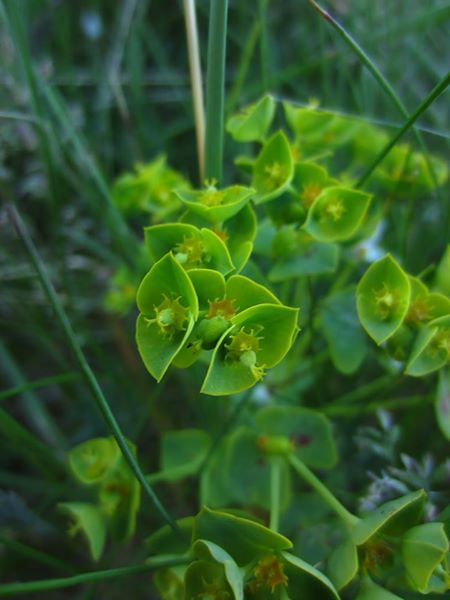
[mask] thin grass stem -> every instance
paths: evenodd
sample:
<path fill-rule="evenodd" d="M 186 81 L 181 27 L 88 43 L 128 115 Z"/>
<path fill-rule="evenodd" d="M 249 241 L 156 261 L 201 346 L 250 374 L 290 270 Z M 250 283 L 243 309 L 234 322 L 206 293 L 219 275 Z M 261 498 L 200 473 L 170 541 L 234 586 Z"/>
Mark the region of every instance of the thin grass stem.
<path fill-rule="evenodd" d="M 149 484 L 129 446 L 92 370 L 89 365 L 81 348 L 67 316 L 31 238 L 19 214 L 13 205 L 8 205 L 8 212 L 15 229 L 24 246 L 35 269 L 42 286 L 64 332 L 67 341 L 76 358 L 82 373 L 105 422 L 115 439 L 122 452 L 124 458 L 145 492 L 161 516 L 177 534 L 181 534 L 178 526 L 166 510 Z"/>
<path fill-rule="evenodd" d="M 225 84 L 225 62 L 228 4 L 228 0 L 210 0 L 210 7 L 209 36 L 208 42 L 207 75 L 206 116 L 205 157 L 205 178 L 210 181 L 216 180 L 219 185 L 222 181 L 224 130 L 224 106 Z"/>

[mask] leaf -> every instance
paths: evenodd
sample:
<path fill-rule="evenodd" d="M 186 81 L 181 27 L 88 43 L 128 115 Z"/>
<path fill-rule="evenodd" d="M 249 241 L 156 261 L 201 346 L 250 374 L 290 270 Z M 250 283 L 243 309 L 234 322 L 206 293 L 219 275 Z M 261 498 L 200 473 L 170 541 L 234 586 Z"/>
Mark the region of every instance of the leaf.
<path fill-rule="evenodd" d="M 214 350 L 209 368 L 202 386 L 201 392 L 210 395 L 226 395 L 240 392 L 252 386 L 264 376 L 264 369 L 273 367 L 281 361 L 292 345 L 298 330 L 297 326 L 298 310 L 292 308 L 274 304 L 260 304 L 240 312 L 231 319 L 232 327 L 224 333 Z"/>
<path fill-rule="evenodd" d="M 270 406 L 260 410 L 256 416 L 256 425 L 262 434 L 277 436 L 285 436 L 292 442 L 295 454 L 306 464 L 312 467 L 325 469 L 333 467 L 337 461 L 337 454 L 330 423 L 323 414 L 310 409 L 286 406 Z"/>
<path fill-rule="evenodd" d="M 303 228 L 316 240 L 322 242 L 331 242 L 348 240 L 354 235 L 360 226 L 367 212 L 371 199 L 370 194 L 342 187 L 328 187 L 319 194 L 309 210 Z"/>
<path fill-rule="evenodd" d="M 170 431 L 163 434 L 161 441 L 161 471 L 149 476 L 150 481 L 158 481 L 162 480 L 172 482 L 196 474 L 206 455 L 211 443 L 210 436 L 204 431 L 197 429 L 186 429 L 179 431 Z"/>
<path fill-rule="evenodd" d="M 450 245 L 447 245 L 446 249 L 442 257 L 436 270 L 434 281 L 434 286 L 438 292 L 440 292 L 450 297 Z"/>
<path fill-rule="evenodd" d="M 226 245 L 229 251 L 235 269 L 235 273 L 239 273 L 245 266 L 251 254 L 256 233 L 256 216 L 254 211 L 248 203 L 241 211 L 222 225 L 221 231 L 217 231 L 218 235 L 224 235 Z"/>
<path fill-rule="evenodd" d="M 357 547 L 355 545 L 350 539 L 348 539 L 334 548 L 327 562 L 327 571 L 331 580 L 338 590 L 340 590 L 348 585 L 357 575 L 359 566 L 358 561 Z"/>
<path fill-rule="evenodd" d="M 319 313 L 320 324 L 329 347 L 332 360 L 337 370 L 347 375 L 355 373 L 364 361 L 367 351 L 366 339 L 362 331 L 356 310 L 355 291 L 353 287 L 340 291 L 330 296 L 320 304 Z"/>
<path fill-rule="evenodd" d="M 209 306 L 209 302 L 215 299 L 223 298 L 225 294 L 225 279 L 223 275 L 217 271 L 210 269 L 205 269 L 192 269 L 187 273 L 192 282 L 198 299 L 199 309 L 201 310 L 208 310 Z"/>
<path fill-rule="evenodd" d="M 381 587 L 376 584 L 366 575 L 362 580 L 359 592 L 356 600 L 402 600 L 402 598 Z"/>
<path fill-rule="evenodd" d="M 426 499 L 426 494 L 424 490 L 419 490 L 393 500 L 389 501 L 383 504 L 363 518 L 357 523 L 352 531 L 352 539 L 357 546 L 364 544 L 375 535 L 379 533 L 395 536 L 399 536 L 406 530 L 417 523 L 423 512 Z"/>
<path fill-rule="evenodd" d="M 408 309 L 410 297 L 410 284 L 407 276 L 390 254 L 373 263 L 366 272 L 357 286 L 357 309 L 360 322 L 368 334 L 379 346 L 395 333 L 402 323 Z"/>
<path fill-rule="evenodd" d="M 237 214 L 250 200 L 255 193 L 254 189 L 238 185 L 234 185 L 217 191 L 216 187 L 210 187 L 203 190 L 196 191 L 192 190 L 181 190 L 176 192 L 178 197 L 189 210 L 203 218 L 213 223 L 217 223 L 228 220 Z"/>
<path fill-rule="evenodd" d="M 301 593 L 301 598 L 305 600 L 339 600 L 339 596 L 331 581 L 322 573 L 317 569 L 301 559 L 287 552 L 282 552 L 282 556 L 285 562 L 285 570 L 288 580 L 287 586 L 290 599 L 299 597 L 299 593 Z"/>
<path fill-rule="evenodd" d="M 432 575 L 435 570 L 441 563 L 449 550 L 449 543 L 442 523 L 426 523 L 412 528 L 405 533 L 402 542 L 402 556 L 407 576 L 413 588 L 422 593 L 428 593 L 428 586 Z"/>
<path fill-rule="evenodd" d="M 211 560 L 223 565 L 225 573 L 225 577 L 233 593 L 236 600 L 244 600 L 244 585 L 243 574 L 233 559 L 228 553 L 215 543 L 205 540 L 198 540 L 194 542 L 192 550 L 195 556 L 196 556 L 201 560 Z"/>
<path fill-rule="evenodd" d="M 82 483 L 86 485 L 98 484 L 107 477 L 109 472 L 118 464 L 122 457 L 121 451 L 113 437 L 97 438 L 88 440 L 71 449 L 68 453 L 68 459 L 71 470 L 75 477 Z"/>
<path fill-rule="evenodd" d="M 280 282 L 298 278 L 302 276 L 332 273 L 336 271 L 338 265 L 339 255 L 339 247 L 335 244 L 328 244 L 317 242 L 313 240 L 300 237 L 297 243 L 297 249 L 289 256 L 283 258 L 276 263 L 269 272 L 268 277 L 271 282 Z"/>
<path fill-rule="evenodd" d="M 100 509 L 94 504 L 79 502 L 64 502 L 58 504 L 58 507 L 70 516 L 74 521 L 69 534 L 74 535 L 77 531 L 81 531 L 87 539 L 91 555 L 93 560 L 97 561 L 102 554 L 106 537 L 106 521 Z"/>
<path fill-rule="evenodd" d="M 275 110 L 275 101 L 272 96 L 266 95 L 256 103 L 252 104 L 241 111 L 241 113 L 234 115 L 229 119 L 226 125 L 226 130 L 237 142 L 263 141 L 272 122 Z"/>
<path fill-rule="evenodd" d="M 159 555 L 184 554 L 188 552 L 191 544 L 191 540 L 194 521 L 194 517 L 189 516 L 178 520 L 176 522 L 179 529 L 182 533 L 182 535 L 172 529 L 170 525 L 165 525 L 156 531 L 145 540 L 145 544 L 148 552 L 152 555 Z"/>
<path fill-rule="evenodd" d="M 270 510 L 270 466 L 268 457 L 261 450 L 258 445 L 259 433 L 246 427 L 239 427 L 228 437 L 227 450 L 223 468 L 234 501 L 241 503 L 246 506 L 256 506 Z M 280 482 L 280 504 L 282 509 L 287 508 L 290 498 L 290 475 L 287 465 L 284 461 L 281 465 Z M 248 487 L 249 481 L 253 483 Z"/>
<path fill-rule="evenodd" d="M 444 371 L 440 371 L 435 402 L 435 411 L 437 422 L 443 435 L 445 436 L 447 440 L 450 440 L 450 371 Z"/>
<path fill-rule="evenodd" d="M 294 170 L 294 164 L 289 143 L 284 133 L 280 131 L 275 134 L 266 142 L 256 160 L 254 167 L 251 185 L 256 189 L 257 193 L 254 199 L 255 204 L 266 202 L 280 195 L 288 186 L 293 176 Z"/>
<path fill-rule="evenodd" d="M 140 313 L 137 322 L 136 339 L 140 355 L 147 369 L 156 380 L 160 381 L 174 358 L 188 338 L 198 314 L 198 302 L 193 285 L 187 274 L 171 254 L 167 254 L 154 265 L 142 281 L 137 293 L 137 302 Z"/>
<path fill-rule="evenodd" d="M 225 575 L 225 570 L 223 565 L 209 561 L 201 560 L 197 560 L 189 565 L 186 570 L 184 579 L 185 587 L 185 600 L 196 600 L 200 598 L 218 598 L 223 597 L 237 600 L 235 593 L 230 587 Z"/>
<path fill-rule="evenodd" d="M 265 554 L 284 550 L 291 548 L 292 544 L 287 538 L 253 521 L 218 511 L 214 511 L 204 507 L 195 518 L 193 540 L 202 539 L 213 542 L 230 554 L 239 566 L 245 565 Z"/>
<path fill-rule="evenodd" d="M 224 506 L 231 505 L 234 501 L 233 491 L 229 484 L 229 480 L 225 465 L 228 446 L 229 438 L 225 437 L 220 443 L 211 457 L 201 474 L 200 487 L 200 504 L 215 508 L 219 508 Z"/>
<path fill-rule="evenodd" d="M 450 314 L 436 319 L 424 326 L 420 330 L 415 342 L 406 368 L 405 373 L 412 376 L 418 377 L 426 375 L 445 366 L 448 362 L 450 357 Z"/>
<path fill-rule="evenodd" d="M 235 301 L 237 312 L 241 312 L 246 309 L 260 304 L 281 304 L 277 297 L 267 288 L 259 284 L 247 277 L 240 275 L 233 275 L 226 281 L 226 297 L 231 300 Z"/>

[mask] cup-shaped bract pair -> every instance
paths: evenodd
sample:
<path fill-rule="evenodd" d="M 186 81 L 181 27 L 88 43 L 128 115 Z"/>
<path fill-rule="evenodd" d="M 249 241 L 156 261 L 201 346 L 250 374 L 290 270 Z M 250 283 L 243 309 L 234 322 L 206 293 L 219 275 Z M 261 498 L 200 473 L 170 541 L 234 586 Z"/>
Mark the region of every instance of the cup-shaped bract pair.
<path fill-rule="evenodd" d="M 152 226 L 145 228 L 145 241 L 151 257 L 154 262 L 158 261 L 167 254 L 171 253 L 176 261 L 186 270 L 194 268 L 208 268 L 216 270 L 224 274 L 230 273 L 234 268 L 228 249 L 221 237 L 209 228 L 199 228 L 187 223 L 171 223 Z"/>
<path fill-rule="evenodd" d="M 213 582 L 208 580 L 207 574 L 217 573 L 217 581 L 222 583 L 222 590 L 229 592 L 229 599 L 240 600 L 248 597 L 257 600 L 285 597 L 294 598 L 301 597 L 307 600 L 321 598 L 328 600 L 338 600 L 339 596 L 327 577 L 306 562 L 287 552 L 292 546 L 290 540 L 254 521 L 222 511 L 215 511 L 204 508 L 194 520 L 193 535 L 193 553 L 199 560 L 192 563 L 186 572 L 186 599 L 193 600 L 197 597 L 192 592 L 205 594 Z M 210 565 L 215 565 L 214 572 Z"/>
<path fill-rule="evenodd" d="M 347 586 L 357 575 L 359 571 L 377 576 L 390 568 L 393 556 L 393 545 L 400 545 L 404 533 L 410 528 L 418 523 L 423 514 L 426 498 L 425 490 L 419 490 L 385 503 L 355 522 L 349 532 L 349 537 L 334 549 L 328 560 L 327 572 L 337 589 L 341 589 Z"/>
<path fill-rule="evenodd" d="M 225 395 L 239 392 L 251 386 L 262 378 L 266 368 L 271 368 L 280 362 L 291 346 L 297 332 L 297 320 L 298 310 L 282 305 L 270 291 L 246 277 L 234 275 L 227 280 L 217 271 L 209 269 L 192 269 L 186 273 L 172 254 L 168 254 L 154 265 L 143 281 L 138 291 L 137 302 L 141 313 L 137 322 L 137 344 L 148 371 L 159 381 L 172 362 L 178 367 L 187 367 L 197 360 L 203 350 L 213 350 L 209 368 L 201 391 L 210 395 Z"/>
<path fill-rule="evenodd" d="M 407 362 L 406 373 L 415 376 L 421 376 L 441 368 L 448 363 L 450 356 L 450 300 L 442 294 L 428 291 L 425 285 L 416 278 L 408 276 L 392 256 L 388 255 L 371 265 L 359 283 L 357 289 L 357 308 L 361 323 L 371 337 L 379 344 L 389 341 L 388 348 L 396 359 Z"/>
<path fill-rule="evenodd" d="M 126 214 L 136 214 L 142 212 L 150 213 L 154 222 L 162 221 L 179 209 L 181 205 L 175 194 L 173 189 L 189 189 L 189 184 L 185 178 L 166 164 L 166 157 L 162 155 L 151 162 L 146 164 L 137 164 L 133 173 L 127 173 L 118 178 L 114 184 L 112 191 L 113 198 L 117 206 Z"/>
<path fill-rule="evenodd" d="M 140 502 L 140 486 L 123 458 L 122 453 L 113 437 L 91 439 L 75 447 L 69 452 L 68 457 L 70 468 L 75 478 L 84 485 L 96 487 L 97 503 L 79 502 L 68 502 L 60 503 L 59 507 L 69 514 L 74 522 L 71 528 L 72 534 L 81 531 L 86 536 L 93 560 L 98 560 L 102 552 L 108 528 L 114 537 L 125 539 L 131 536 L 135 529 L 136 517 Z M 128 442 L 132 451 L 136 452 L 134 446 Z"/>
<path fill-rule="evenodd" d="M 237 142 L 250 142 L 255 141 L 263 143 L 265 139 L 273 119 L 275 111 L 275 99 L 269 95 L 265 95 L 261 100 L 242 109 L 239 113 L 231 116 L 226 125 L 226 129 Z"/>
<path fill-rule="evenodd" d="M 244 208 L 255 194 L 254 189 L 238 185 L 234 185 L 222 189 L 218 189 L 213 185 L 209 185 L 203 190 L 181 190 L 176 192 L 178 197 L 183 203 L 188 210 L 211 223 L 215 224 L 226 221 L 234 216 Z"/>
<path fill-rule="evenodd" d="M 253 172 L 251 184 L 256 191 L 254 200 L 255 204 L 265 203 L 278 197 L 286 190 L 290 183 L 294 174 L 294 161 L 289 141 L 283 132 L 279 131 L 272 136 L 264 145 L 256 159 L 253 165 Z"/>

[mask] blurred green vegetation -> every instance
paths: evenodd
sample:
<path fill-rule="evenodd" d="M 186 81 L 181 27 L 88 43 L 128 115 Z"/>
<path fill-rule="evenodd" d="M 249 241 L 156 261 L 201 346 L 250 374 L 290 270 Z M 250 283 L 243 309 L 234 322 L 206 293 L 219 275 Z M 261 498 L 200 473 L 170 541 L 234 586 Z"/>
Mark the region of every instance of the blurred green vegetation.
<path fill-rule="evenodd" d="M 149 377 L 138 356 L 134 342 L 135 312 L 125 317 L 112 315 L 104 309 L 104 298 L 114 269 L 129 262 L 145 222 L 133 222 L 134 237 L 110 198 L 113 180 L 137 162 L 147 162 L 164 152 L 170 164 L 197 185 L 195 139 L 182 4 L 154 0 L 13 0 L 0 3 L 0 285 L 0 427 L 1 449 L 0 480 L 0 578 L 43 578 L 92 568 L 80 543 L 68 541 L 64 519 L 55 511 L 56 502 L 80 493 L 64 465 L 64 451 L 89 437 L 105 434 L 105 429 L 22 246 L 5 214 L 5 203 L 14 201 L 24 216 L 81 344 L 127 437 L 134 440 L 146 472 L 157 470 L 159 431 L 194 426 L 217 431 L 230 406 L 226 400 L 198 396 L 196 376 L 183 370 L 157 386 Z M 227 114 L 267 93 L 303 105 L 316 98 L 322 107 L 368 119 L 393 129 L 404 121 L 394 105 L 351 50 L 304 0 L 238 2 L 230 1 L 227 59 Z M 447 71 L 450 46 L 450 4 L 442 0 L 332 0 L 326 5 L 375 61 L 411 113 Z M 390 438 L 398 431 L 398 450 L 422 460 L 425 447 L 440 461 L 447 459 L 441 439 L 429 435 L 436 425 L 428 402 L 412 410 L 402 404 L 392 418 L 402 425 L 383 429 L 372 412 L 349 421 L 340 429 L 342 457 L 351 456 L 361 444 L 373 448 L 357 461 L 359 471 L 336 474 L 356 496 L 368 486 L 366 472 L 388 465 Z M 422 239 L 422 247 L 412 245 L 409 259 L 415 273 L 442 254 L 448 232 L 443 210 L 445 189 L 440 197 L 415 206 L 425 217 L 415 239 Z M 45 594 L 47 598 L 105 598 L 151 598 L 148 577 L 142 574 L 131 583 L 103 584 Z M 442 95 L 422 117 L 419 124 L 428 148 L 442 157 L 449 153 L 449 95 Z M 301 395 L 304 405 L 318 405 L 322 391 L 338 395 L 362 384 L 357 374 L 351 379 L 337 375 L 323 383 L 323 391 L 305 385 Z M 182 516 L 195 510 L 196 495 L 189 481 L 159 490 L 164 500 Z M 126 546 L 112 545 L 98 567 L 105 568 L 145 557 L 141 543 Z M 205 67 L 209 1 L 197 1 L 202 61 Z M 139 516 L 141 531 L 150 532 L 161 522 L 146 502 Z M 226 183 L 231 183 L 235 174 L 232 158 L 237 146 L 227 137 L 225 148 Z M 428 383 L 415 381 L 411 396 L 430 395 Z M 328 378 L 327 366 L 311 359 L 311 373 Z M 371 396 L 371 400 L 387 400 L 395 390 L 395 380 L 391 387 Z M 42 554 L 30 558 L 30 547 Z M 385 455 L 375 449 L 384 445 Z"/>

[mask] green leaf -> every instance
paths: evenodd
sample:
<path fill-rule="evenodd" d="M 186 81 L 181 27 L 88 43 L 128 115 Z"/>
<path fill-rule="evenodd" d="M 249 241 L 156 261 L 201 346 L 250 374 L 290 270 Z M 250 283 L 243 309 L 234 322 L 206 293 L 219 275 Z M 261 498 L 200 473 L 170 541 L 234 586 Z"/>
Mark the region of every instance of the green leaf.
<path fill-rule="evenodd" d="M 210 269 L 192 269 L 187 273 L 192 282 L 198 299 L 199 309 L 201 311 L 209 310 L 209 302 L 218 299 L 223 298 L 225 294 L 225 279 L 223 275 L 217 271 Z"/>
<path fill-rule="evenodd" d="M 437 422 L 443 435 L 445 436 L 447 440 L 450 440 L 450 370 L 442 370 L 439 375 L 439 382 L 437 388 L 435 403 L 435 411 Z"/>
<path fill-rule="evenodd" d="M 241 312 L 253 306 L 261 304 L 281 304 L 277 297 L 268 289 L 249 278 L 241 275 L 233 275 L 226 281 L 226 297 L 235 302 L 237 312 Z"/>
<path fill-rule="evenodd" d="M 334 548 L 327 562 L 327 571 L 331 580 L 338 590 L 340 590 L 348 585 L 357 575 L 359 566 L 358 561 L 357 546 L 349 539 Z"/>
<path fill-rule="evenodd" d="M 427 523 L 414 527 L 406 532 L 402 541 L 402 553 L 403 561 L 408 579 L 413 588 L 423 593 L 428 593 L 428 588 L 431 576 L 435 570 L 441 563 L 449 550 L 449 543 L 442 523 Z"/>
<path fill-rule="evenodd" d="M 99 493 L 99 502 L 103 512 L 109 517 L 109 523 L 112 534 L 116 539 L 125 540 L 131 537 L 135 532 L 137 514 L 140 505 L 141 489 L 138 482 L 126 463 L 123 461 L 108 478 L 103 481 Z"/>
<path fill-rule="evenodd" d="M 176 481 L 185 477 L 196 474 L 206 455 L 211 443 L 210 436 L 204 431 L 197 429 L 185 429 L 180 431 L 170 431 L 163 434 L 161 441 L 161 471 L 149 476 L 150 481 Z"/>
<path fill-rule="evenodd" d="M 225 235 L 225 242 L 230 254 L 236 273 L 239 273 L 245 266 L 250 256 L 253 249 L 253 242 L 255 238 L 257 225 L 256 216 L 254 211 L 248 203 L 242 210 L 233 217 L 225 222 L 217 235 Z"/>
<path fill-rule="evenodd" d="M 193 540 L 202 539 L 213 542 L 230 554 L 239 566 L 245 565 L 259 557 L 271 552 L 286 550 L 292 547 L 292 543 L 285 537 L 253 521 L 219 511 L 214 511 L 204 507 L 195 518 Z"/>
<path fill-rule="evenodd" d="M 198 540 L 194 542 L 192 550 L 195 556 L 196 556 L 201 560 L 207 560 L 214 561 L 220 564 L 224 567 L 225 577 L 233 592 L 235 600 L 244 600 L 244 589 L 243 574 L 233 559 L 228 553 L 215 543 L 205 540 Z"/>
<path fill-rule="evenodd" d="M 356 600 L 403 600 L 402 598 L 379 586 L 372 581 L 369 577 L 365 576 L 362 580 L 359 592 Z"/>
<path fill-rule="evenodd" d="M 230 255 L 225 244 L 221 238 L 211 230 L 207 228 L 200 229 L 188 223 L 171 223 L 167 224 L 156 225 L 145 228 L 145 242 L 153 260 L 157 261 L 171 251 L 177 262 L 187 270 L 194 268 L 210 268 L 225 274 L 229 273 L 233 268 Z"/>
<path fill-rule="evenodd" d="M 410 283 L 408 277 L 390 254 L 373 263 L 366 272 L 357 286 L 357 309 L 359 318 L 365 330 L 374 340 L 379 345 L 385 341 L 397 331 L 406 315 L 408 309 L 410 297 Z"/>
<path fill-rule="evenodd" d="M 185 600 L 196 600 L 200 598 L 218 598 L 223 597 L 238 600 L 234 592 L 227 581 L 223 565 L 209 561 L 199 560 L 190 564 L 186 570 L 184 579 L 185 587 Z"/>
<path fill-rule="evenodd" d="M 303 462 L 311 467 L 325 469 L 333 467 L 337 461 L 337 453 L 332 434 L 331 426 L 327 418 L 320 413 L 310 409 L 286 406 L 270 406 L 260 410 L 256 416 L 256 424 L 261 434 L 277 436 L 286 436 L 293 444 L 294 452 Z"/>
<path fill-rule="evenodd" d="M 331 242 L 347 240 L 353 236 L 360 226 L 367 212 L 371 199 L 370 194 L 342 187 L 328 187 L 319 194 L 309 210 L 303 228 L 316 240 L 322 242 Z"/>
<path fill-rule="evenodd" d="M 213 353 L 210 365 L 201 389 L 202 393 L 213 395 L 226 395 L 240 392 L 252 386 L 264 376 L 264 369 L 273 367 L 281 361 L 292 345 L 298 330 L 297 326 L 298 310 L 292 308 L 274 304 L 260 304 L 240 312 L 231 319 L 232 327 L 222 335 Z"/>
<path fill-rule="evenodd" d="M 258 445 L 259 433 L 246 427 L 238 427 L 229 437 L 227 445 L 227 452 L 223 467 L 226 478 L 234 500 L 246 506 L 258 506 L 265 509 L 270 509 L 270 464 L 267 456 Z M 290 498 L 290 476 L 287 464 L 283 462 L 281 466 L 280 483 L 280 504 L 282 509 L 287 508 Z M 247 485 L 251 480 L 251 486 Z"/>
<path fill-rule="evenodd" d="M 228 121 L 226 125 L 226 131 L 231 134 L 234 140 L 241 142 L 257 141 L 262 142 L 265 138 L 268 130 L 272 122 L 275 110 L 275 101 L 270 95 L 266 95 L 259 101 L 245 108 L 238 114 L 232 116 Z"/>
<path fill-rule="evenodd" d="M 352 374 L 358 370 L 365 358 L 367 351 L 366 339 L 361 328 L 356 309 L 355 294 L 355 289 L 351 287 L 340 291 L 330 296 L 320 304 L 319 313 L 320 324 L 329 347 L 332 360 L 337 370 L 347 375 Z"/>
<path fill-rule="evenodd" d="M 212 186 L 200 191 L 181 190 L 176 192 L 178 197 L 189 210 L 203 218 L 213 223 L 225 221 L 236 215 L 250 200 L 255 193 L 254 189 L 238 185 L 235 185 L 219 190 Z"/>
<path fill-rule="evenodd" d="M 282 556 L 284 560 L 284 569 L 288 579 L 287 587 L 290 598 L 298 598 L 301 593 L 301 599 L 308 600 L 339 600 L 339 595 L 330 580 L 322 573 L 317 569 L 301 559 L 287 552 L 282 552 Z"/>
<path fill-rule="evenodd" d="M 76 479 L 85 485 L 98 484 L 107 477 L 109 472 L 116 466 L 121 459 L 122 455 L 120 450 L 116 442 L 112 436 L 107 438 L 97 438 L 88 440 L 71 449 L 68 453 L 68 459 L 70 467 Z"/>
<path fill-rule="evenodd" d="M 144 278 L 137 292 L 137 304 L 141 313 L 137 321 L 136 340 L 141 357 L 147 369 L 156 380 L 160 381 L 174 358 L 188 338 L 198 314 L 198 302 L 193 285 L 187 274 L 171 254 L 167 254 L 155 264 Z"/>
<path fill-rule="evenodd" d="M 156 531 L 145 540 L 146 547 L 150 555 L 169 555 L 184 554 L 188 552 L 191 544 L 191 540 L 194 523 L 194 517 L 189 516 L 176 521 L 178 527 L 182 535 L 172 529 L 169 525 L 165 525 Z"/>
<path fill-rule="evenodd" d="M 406 368 L 405 373 L 412 376 L 419 377 L 439 369 L 446 365 L 449 361 L 450 357 L 450 314 L 439 318 L 432 321 L 420 330 L 415 342 Z"/>
<path fill-rule="evenodd" d="M 253 171 L 252 186 L 257 192 L 254 201 L 257 204 L 269 201 L 278 196 L 287 188 L 293 176 L 294 170 L 294 164 L 290 147 L 288 140 L 283 132 L 280 131 L 275 134 L 266 142 L 256 160 Z"/>
<path fill-rule="evenodd" d="M 92 558 L 95 562 L 99 559 L 103 551 L 106 535 L 106 524 L 105 517 L 97 506 L 93 504 L 80 502 L 65 502 L 58 504 L 58 507 L 70 516 L 73 520 L 73 524 L 70 529 L 69 534 L 73 535 L 79 531 L 83 533 L 87 540 Z"/>
<path fill-rule="evenodd" d="M 381 533 L 388 535 L 397 536 L 401 535 L 407 529 L 416 524 L 422 515 L 426 498 L 426 494 L 424 490 L 419 490 L 393 500 L 386 502 L 363 518 L 357 523 L 352 532 L 352 539 L 357 546 L 364 544 L 376 534 Z"/>
<path fill-rule="evenodd" d="M 280 282 L 298 278 L 305 275 L 313 275 L 334 273 L 337 269 L 339 257 L 339 247 L 335 244 L 321 243 L 310 239 L 309 237 L 299 236 L 297 243 L 297 249 L 289 257 L 284 257 L 276 263 L 269 272 L 268 277 L 271 282 Z"/>

